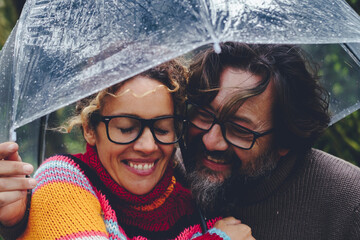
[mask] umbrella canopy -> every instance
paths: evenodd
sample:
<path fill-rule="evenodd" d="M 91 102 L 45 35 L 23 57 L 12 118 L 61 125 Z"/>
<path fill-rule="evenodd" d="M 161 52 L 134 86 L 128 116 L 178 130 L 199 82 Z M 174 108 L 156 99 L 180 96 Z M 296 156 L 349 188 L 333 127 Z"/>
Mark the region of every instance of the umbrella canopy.
<path fill-rule="evenodd" d="M 50 1 L 36 0 L 27 0 L 19 20 L 7 41 L 0 55 L 0 131 L 0 142 L 12 138 L 15 129 L 55 110 L 132 76 L 158 64 L 188 52 L 206 44 L 213 44 L 216 51 L 219 42 L 234 41 L 250 43 L 341 44 L 352 59 L 351 66 L 358 68 L 360 49 L 360 18 L 347 3 L 341 0 L 254 0 L 250 1 L 240 0 L 120 0 L 104 1 L 54 0 Z M 343 105 L 339 99 L 331 103 L 341 104 L 341 108 L 333 107 L 334 121 L 359 108 L 359 96 L 354 96 L 351 101 Z"/>

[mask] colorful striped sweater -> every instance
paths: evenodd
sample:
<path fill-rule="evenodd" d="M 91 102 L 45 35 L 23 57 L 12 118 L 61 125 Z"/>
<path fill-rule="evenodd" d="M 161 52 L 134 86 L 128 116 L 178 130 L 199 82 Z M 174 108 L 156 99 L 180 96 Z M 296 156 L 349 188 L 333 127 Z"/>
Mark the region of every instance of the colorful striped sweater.
<path fill-rule="evenodd" d="M 113 192 L 99 175 L 100 171 L 90 164 L 73 156 L 58 155 L 46 160 L 39 168 L 34 176 L 39 183 L 33 190 L 28 226 L 20 239 L 131 239 L 135 240 L 156 239 L 230 239 L 225 233 L 213 227 L 216 219 L 210 220 L 206 223 L 211 230 L 201 235 L 201 229 L 193 207 L 190 193 L 178 183 L 172 175 L 172 171 L 167 170 L 159 185 L 161 188 L 155 187 L 153 191 L 144 197 L 140 197 L 140 204 L 131 206 L 127 202 L 131 195 L 133 204 L 138 196 L 132 195 L 125 190 L 125 201 Z M 161 194 L 155 198 L 154 190 Z M 82 158 L 87 155 L 75 155 Z M 144 199 L 151 199 L 150 204 Z M 166 186 L 162 192 L 162 186 Z"/>

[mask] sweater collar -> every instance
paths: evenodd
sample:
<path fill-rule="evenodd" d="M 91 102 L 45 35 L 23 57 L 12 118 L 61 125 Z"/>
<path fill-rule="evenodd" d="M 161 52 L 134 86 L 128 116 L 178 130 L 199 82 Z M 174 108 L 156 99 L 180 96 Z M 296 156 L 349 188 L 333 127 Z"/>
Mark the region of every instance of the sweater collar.
<path fill-rule="evenodd" d="M 297 171 L 301 166 L 301 161 L 297 161 L 297 155 L 289 152 L 286 156 L 281 158 L 278 163 L 276 168 L 268 174 L 259 178 L 255 180 L 250 181 L 246 183 L 237 183 L 232 184 L 231 191 L 226 191 L 231 195 L 227 195 L 227 198 L 234 200 L 229 201 L 239 207 L 244 206 L 255 204 L 262 201 L 267 198 L 271 196 L 275 192 L 280 191 L 279 189 L 287 186 L 295 176 Z"/>
<path fill-rule="evenodd" d="M 121 186 L 115 182 L 108 172 L 99 160 L 96 148 L 91 146 L 88 143 L 86 147 L 86 152 L 83 154 L 78 154 L 74 155 L 86 164 L 92 169 L 96 172 L 100 179 L 112 194 L 113 194 L 121 201 L 134 206 L 140 206 L 146 204 L 150 204 L 155 201 L 161 196 L 167 192 L 169 185 L 171 185 L 173 172 L 172 161 L 170 161 L 164 174 L 162 178 L 152 191 L 145 195 L 136 195 L 129 192 Z"/>
<path fill-rule="evenodd" d="M 287 156 L 281 158 L 278 163 L 277 167 L 268 175 L 263 177 L 256 181 L 252 184 L 250 183 L 248 187 L 245 188 L 246 194 L 244 200 L 244 204 L 259 202 L 268 197 L 276 191 L 281 187 L 287 183 L 287 181 L 291 176 L 292 171 L 296 169 L 296 158 L 294 154 L 289 153 Z"/>

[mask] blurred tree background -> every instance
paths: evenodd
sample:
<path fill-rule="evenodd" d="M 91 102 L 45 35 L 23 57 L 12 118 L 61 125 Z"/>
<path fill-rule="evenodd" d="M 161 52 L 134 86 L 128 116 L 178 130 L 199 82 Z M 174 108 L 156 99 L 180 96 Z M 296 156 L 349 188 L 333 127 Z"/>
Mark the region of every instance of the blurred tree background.
<path fill-rule="evenodd" d="M 334 155 L 347 160 L 352 163 L 360 166 L 360 109 L 329 127 L 321 139 L 320 138 L 315 147 L 323 150 Z M 319 48 L 311 49 L 311 51 L 320 54 L 325 54 L 326 56 L 321 63 L 322 69 L 320 73 L 323 78 L 340 80 L 333 88 L 333 93 L 338 97 L 346 98 L 350 90 L 360 94 L 360 73 L 353 71 L 351 65 L 347 64 L 347 61 L 339 61 L 339 56 L 345 51 L 340 47 L 332 45 L 325 48 Z M 46 144 L 46 152 L 44 157 L 57 153 L 67 152 L 72 153 L 80 152 L 84 151 L 84 143 L 79 130 L 71 134 L 60 134 L 53 131 L 46 131 L 46 138 L 51 140 L 51 144 Z M 0 0 L 0 49 L 1 49 L 17 20 L 25 0 Z M 73 105 L 50 114 L 48 128 L 56 127 L 72 114 Z M 359 15 L 360 13 L 360 0 L 346 0 Z M 25 126 L 19 129 L 18 133 L 19 139 L 23 135 L 29 135 L 28 130 L 32 128 L 31 126 Z M 30 162 L 36 166 L 38 156 L 22 156 L 25 161 Z M 23 144 L 21 143 L 22 149 L 26 143 L 30 149 L 31 147 L 28 142 Z M 354 87 L 353 81 L 357 81 L 357 87 Z M 310 46 L 303 46 L 307 48 Z"/>

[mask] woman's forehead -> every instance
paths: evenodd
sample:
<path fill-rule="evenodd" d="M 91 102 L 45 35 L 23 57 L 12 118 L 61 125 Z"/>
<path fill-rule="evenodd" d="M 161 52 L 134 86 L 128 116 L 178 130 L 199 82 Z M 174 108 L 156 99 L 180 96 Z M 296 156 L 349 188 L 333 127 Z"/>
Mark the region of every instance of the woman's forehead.
<path fill-rule="evenodd" d="M 157 90 L 158 89 L 166 87 L 159 81 L 155 79 L 144 76 L 136 76 L 136 77 L 126 80 L 116 92 L 116 96 L 117 94 L 118 96 L 130 93 L 137 97 L 142 97 L 156 92 Z"/>
<path fill-rule="evenodd" d="M 102 113 L 111 115 L 132 114 L 140 116 L 141 114 L 150 113 L 146 115 L 149 115 L 153 114 L 160 115 L 172 114 L 174 110 L 172 96 L 165 86 L 161 85 L 158 81 L 153 80 L 139 81 L 135 81 L 138 79 L 133 79 L 121 86 L 121 88 L 113 95 L 107 96 L 105 101 L 102 107 Z"/>

